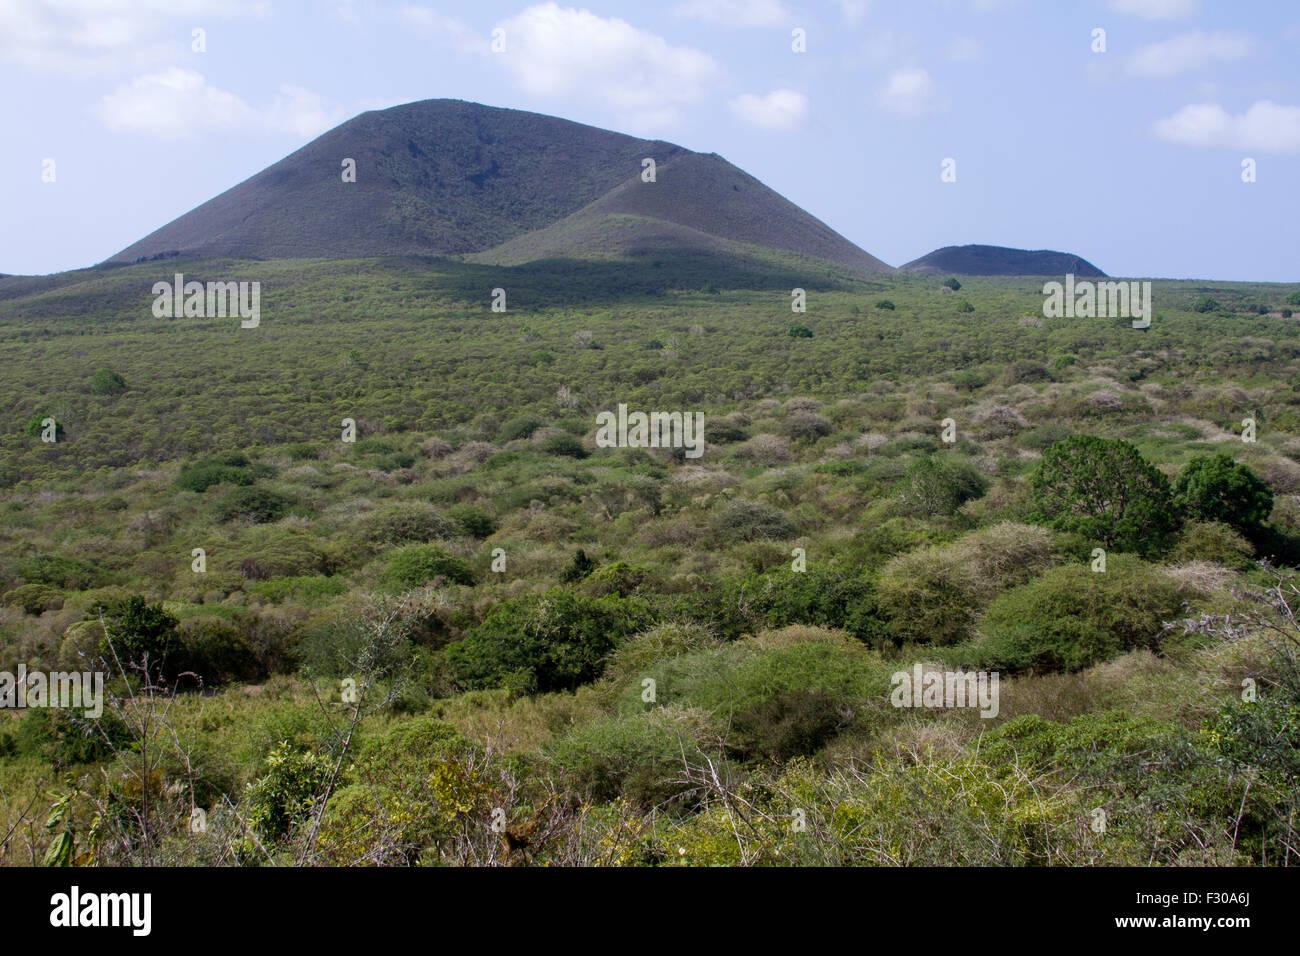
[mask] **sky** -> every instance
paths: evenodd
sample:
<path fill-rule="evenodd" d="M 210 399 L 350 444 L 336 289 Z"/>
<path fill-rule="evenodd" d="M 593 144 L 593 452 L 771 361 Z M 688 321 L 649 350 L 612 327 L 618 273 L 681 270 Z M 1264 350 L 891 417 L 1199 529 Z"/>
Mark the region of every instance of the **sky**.
<path fill-rule="evenodd" d="M 1277 0 L 594 0 L 586 5 L 520 0 L 415 3 L 378 0 L 0 0 L 0 273 L 45 273 L 93 265 L 362 111 L 428 98 L 454 98 L 539 112 L 722 155 L 890 265 L 900 265 L 941 246 L 974 243 L 1069 251 L 1115 276 L 1300 281 L 1300 1 Z"/>

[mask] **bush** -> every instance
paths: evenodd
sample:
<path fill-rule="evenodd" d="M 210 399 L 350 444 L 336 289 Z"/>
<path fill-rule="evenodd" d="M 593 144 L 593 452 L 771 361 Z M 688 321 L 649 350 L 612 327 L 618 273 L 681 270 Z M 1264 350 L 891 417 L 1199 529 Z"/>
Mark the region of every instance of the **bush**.
<path fill-rule="evenodd" d="M 805 325 L 796 325 L 788 328 L 787 335 L 792 338 L 810 338 L 814 337 L 813 331 Z"/>
<path fill-rule="evenodd" d="M 947 277 L 941 284 L 946 287 L 951 289 L 955 292 L 960 290 L 962 288 L 962 284 L 954 277 Z"/>
<path fill-rule="evenodd" d="M 38 584 L 70 591 L 84 590 L 102 586 L 109 576 L 95 564 L 81 559 L 46 554 L 21 562 L 18 567 L 18 574 L 27 584 Z"/>
<path fill-rule="evenodd" d="M 236 487 L 224 498 L 218 507 L 217 514 L 221 521 L 245 520 L 255 523 L 265 523 L 277 520 L 285 515 L 293 504 L 293 499 L 282 493 L 259 487 Z"/>
<path fill-rule="evenodd" d="M 1006 522 L 965 535 L 950 544 L 916 550 L 893 559 L 882 569 L 875 593 L 875 605 L 894 644 L 952 645 L 972 637 L 978 615 L 1001 591 L 1026 583 L 1056 563 L 1060 558 L 1048 532 L 1040 528 Z"/>
<path fill-rule="evenodd" d="M 1271 515 L 1274 501 L 1271 489 L 1244 464 L 1235 462 L 1228 454 L 1194 456 L 1180 471 L 1173 482 L 1174 497 L 1188 517 L 1203 521 L 1221 522 L 1242 530 L 1261 524 Z"/>
<path fill-rule="evenodd" d="M 622 797 L 640 809 L 660 808 L 689 789 L 691 784 L 680 782 L 683 750 L 690 755 L 704 741 L 708 717 L 696 711 L 667 707 L 625 717 L 601 718 L 571 732 L 546 748 L 547 755 L 573 783 L 575 790 L 594 800 L 609 801 Z"/>
<path fill-rule="evenodd" d="M 1214 299 L 1208 296 L 1201 296 L 1194 301 L 1191 306 L 1191 310 L 1198 313 L 1206 313 L 1218 311 L 1221 309 L 1220 303 Z"/>
<path fill-rule="evenodd" d="M 531 438 L 534 432 L 543 425 L 542 421 L 535 416 L 525 415 L 510 420 L 501 427 L 498 434 L 498 442 L 503 443 L 518 439 L 524 439 Z"/>
<path fill-rule="evenodd" d="M 1182 616 L 1184 603 L 1177 584 L 1158 569 L 1130 556 L 1111 556 L 1106 572 L 1095 572 L 1087 565 L 1070 565 L 1052 569 L 1034 581 L 996 597 L 980 624 L 981 637 L 973 649 L 981 666 L 999 670 L 1074 671 L 1139 648 L 1160 649 L 1164 622 Z"/>
<path fill-rule="evenodd" d="M 569 690 L 601 676 L 608 654 L 626 637 L 650 627 L 655 617 L 645 600 L 610 596 L 587 598 L 565 588 L 554 588 L 542 595 L 508 600 L 495 607 L 480 626 L 446 650 L 446 662 L 453 678 L 462 688 L 475 689 L 504 686 L 523 692 Z"/>
<path fill-rule="evenodd" d="M 1253 566 L 1254 550 L 1250 542 L 1229 525 L 1219 522 L 1190 521 L 1183 527 L 1173 556 L 1180 561 L 1207 561 L 1237 570 L 1244 570 Z"/>
<path fill-rule="evenodd" d="M 12 607 L 21 607 L 27 614 L 36 616 L 46 611 L 62 609 L 63 597 L 59 592 L 44 584 L 26 584 L 5 593 L 0 598 L 0 604 Z"/>
<path fill-rule="evenodd" d="M 935 456 L 918 459 L 909 466 L 900 487 L 899 494 L 905 511 L 922 516 L 952 515 L 962 504 L 984 495 L 987 484 L 984 478 L 972 464 L 964 459 Z"/>
<path fill-rule="evenodd" d="M 879 310 L 887 310 L 891 311 L 895 310 L 895 306 L 893 302 L 886 299 L 884 299 L 877 302 L 875 307 Z"/>
<path fill-rule="evenodd" d="M 822 690 L 800 688 L 760 702 L 735 714 L 732 719 L 732 747 L 743 759 L 759 759 L 783 762 L 795 757 L 813 754 L 840 732 L 848 723 L 850 711 L 831 695 Z"/>
<path fill-rule="evenodd" d="M 1147 553 L 1161 547 L 1167 535 L 1179 526 L 1170 483 L 1164 474 L 1144 460 L 1136 448 L 1126 441 L 1077 435 L 1049 446 L 1029 482 L 1035 496 L 1032 521 L 1098 541 L 1107 549 Z"/>
<path fill-rule="evenodd" d="M 541 450 L 548 454 L 582 459 L 588 457 L 588 453 L 580 440 L 574 436 L 566 433 L 561 433 L 549 436 L 541 441 L 539 446 Z"/>
<path fill-rule="evenodd" d="M 785 540 L 797 535 L 797 527 L 779 509 L 761 502 L 739 500 L 731 502 L 715 515 L 713 523 L 715 531 L 722 541 L 729 544 L 759 540 Z"/>
<path fill-rule="evenodd" d="M 177 646 L 173 655 L 173 669 L 178 673 L 189 671 L 200 676 L 205 686 L 213 686 L 233 682 L 252 681 L 266 676 L 263 668 L 259 667 L 254 649 L 240 629 L 220 618 L 199 618 L 186 621 L 181 627 Z"/>
<path fill-rule="evenodd" d="M 97 621 L 102 613 L 106 634 L 100 641 L 100 650 L 107 660 L 113 661 L 114 657 L 124 665 L 140 663 L 147 657 L 151 665 L 163 666 L 177 648 L 177 618 L 165 610 L 161 603 L 148 604 L 142 596 L 136 595 L 110 605 L 97 604 L 90 609 L 87 620 Z"/>
<path fill-rule="evenodd" d="M 1285 300 L 1288 305 L 1300 306 L 1300 291 L 1292 292 L 1287 295 Z"/>
<path fill-rule="evenodd" d="M 957 311 L 960 313 L 971 313 L 975 311 L 975 306 L 968 301 L 962 301 L 957 307 Z"/>
<path fill-rule="evenodd" d="M 447 515 L 459 525 L 463 533 L 472 537 L 482 539 L 490 536 L 496 531 L 496 522 L 481 508 L 467 504 L 452 506 L 446 510 Z"/>
<path fill-rule="evenodd" d="M 222 483 L 243 486 L 251 485 L 257 480 L 274 476 L 274 469 L 265 465 L 252 465 L 245 456 L 239 453 L 199 461 L 183 468 L 178 475 L 174 485 L 183 490 L 201 493 L 211 486 Z"/>
<path fill-rule="evenodd" d="M 94 373 L 91 382 L 92 393 L 99 395 L 117 395 L 126 389 L 126 384 L 121 375 L 106 368 L 101 368 Z"/>
<path fill-rule="evenodd" d="M 264 774 L 248 785 L 246 821 L 264 841 L 277 841 L 287 835 L 296 824 L 308 818 L 330 775 L 329 762 L 314 751 L 299 750 L 283 742 L 267 755 Z"/>
<path fill-rule="evenodd" d="M 442 578 L 452 583 L 470 586 L 474 585 L 474 576 L 467 564 L 436 545 L 412 545 L 395 550 L 390 556 L 387 567 L 381 576 L 381 582 L 390 590 L 400 592 L 418 587 L 436 578 Z"/>
<path fill-rule="evenodd" d="M 445 517 L 435 508 L 424 503 L 412 502 L 390 507 L 369 516 L 365 524 L 364 534 L 367 540 L 378 543 L 399 544 L 410 542 L 425 542 L 459 536 L 462 530 L 461 526 L 449 517 Z"/>

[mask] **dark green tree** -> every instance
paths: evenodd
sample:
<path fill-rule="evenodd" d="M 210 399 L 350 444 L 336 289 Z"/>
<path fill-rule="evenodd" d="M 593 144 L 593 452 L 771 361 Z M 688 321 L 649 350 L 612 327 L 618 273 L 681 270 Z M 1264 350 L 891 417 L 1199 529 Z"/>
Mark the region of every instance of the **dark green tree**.
<path fill-rule="evenodd" d="M 1239 529 L 1244 529 L 1259 525 L 1267 519 L 1273 509 L 1273 495 L 1269 486 L 1255 475 L 1247 465 L 1237 462 L 1229 455 L 1220 453 L 1213 455 L 1200 455 L 1188 462 L 1175 478 L 1173 486 L 1177 501 L 1187 516 L 1199 520 L 1223 522 Z"/>
<path fill-rule="evenodd" d="M 1145 460 L 1136 447 L 1125 441 L 1077 435 L 1051 445 L 1029 481 L 1035 497 L 1032 519 L 1038 523 L 1098 541 L 1105 547 L 1125 551 L 1148 552 L 1158 548 L 1179 523 L 1170 483 L 1165 475 Z"/>

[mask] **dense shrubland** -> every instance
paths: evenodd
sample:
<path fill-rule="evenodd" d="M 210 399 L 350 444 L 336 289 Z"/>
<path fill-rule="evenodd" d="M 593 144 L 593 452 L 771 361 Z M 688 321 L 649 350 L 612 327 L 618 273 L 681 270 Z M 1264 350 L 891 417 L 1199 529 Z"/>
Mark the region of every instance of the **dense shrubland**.
<path fill-rule="evenodd" d="M 58 710 L 0 714 L 0 844 L 7 862 L 776 864 L 781 863 L 1295 863 L 1300 693 L 1293 571 L 1300 557 L 1300 327 L 1273 312 L 1288 290 L 1221 283 L 1208 293 L 1199 283 L 1156 283 L 1157 319 L 1142 333 L 1121 321 L 1037 319 L 1042 299 L 1030 282 L 968 278 L 959 301 L 930 279 L 808 281 L 809 312 L 792 319 L 787 288 L 695 290 L 718 279 L 631 266 L 633 294 L 575 268 L 571 297 L 552 275 L 426 261 L 255 264 L 266 290 L 262 329 L 151 318 L 142 265 L 0 301 L 6 336 L 0 549 L 0 670 L 99 668 L 110 674 L 110 704 L 97 722 Z M 704 412 L 706 453 L 596 447 L 594 414 L 623 402 L 635 409 Z M 1000 714 L 891 707 L 891 674 L 922 667 L 1000 672 Z M 507 285 L 512 311 L 489 313 L 484 289 Z M 40 418 L 58 418 L 59 442 L 40 443 Z M 341 442 L 342 418 L 357 421 L 357 442 Z"/>

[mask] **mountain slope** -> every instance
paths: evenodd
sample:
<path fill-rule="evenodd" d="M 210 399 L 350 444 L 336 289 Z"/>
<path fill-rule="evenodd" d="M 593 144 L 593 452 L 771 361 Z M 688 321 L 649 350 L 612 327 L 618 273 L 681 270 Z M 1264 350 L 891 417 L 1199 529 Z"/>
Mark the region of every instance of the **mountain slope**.
<path fill-rule="evenodd" d="M 674 242 L 717 249 L 740 243 L 787 251 L 840 263 L 860 273 L 886 273 L 893 270 L 751 176 L 715 154 L 684 153 L 657 168 L 656 182 L 644 183 L 638 173 L 586 207 L 551 226 L 512 240 L 471 258 L 477 261 L 511 265 L 537 258 L 639 253 Z"/>
<path fill-rule="evenodd" d="M 538 114 L 451 100 L 429 100 L 359 115 L 111 257 L 116 264 L 169 255 L 257 258 L 352 258 L 407 254 L 466 255 L 485 263 L 508 264 L 560 256 L 617 256 L 644 247 L 730 249 L 733 243 L 790 251 L 843 264 L 858 272 L 893 271 L 793 204 L 718 156 L 699 154 L 666 142 L 640 139 Z M 657 164 L 657 183 L 641 182 L 642 160 L 650 156 Z M 356 182 L 342 182 L 343 159 L 356 160 Z"/>
<path fill-rule="evenodd" d="M 1073 274 L 1077 276 L 1106 277 L 1103 272 L 1086 260 L 1072 254 L 1048 250 L 1029 251 L 989 245 L 966 245 L 944 247 L 899 267 L 899 271 L 925 275 L 944 274 L 975 275 L 1040 276 Z"/>

